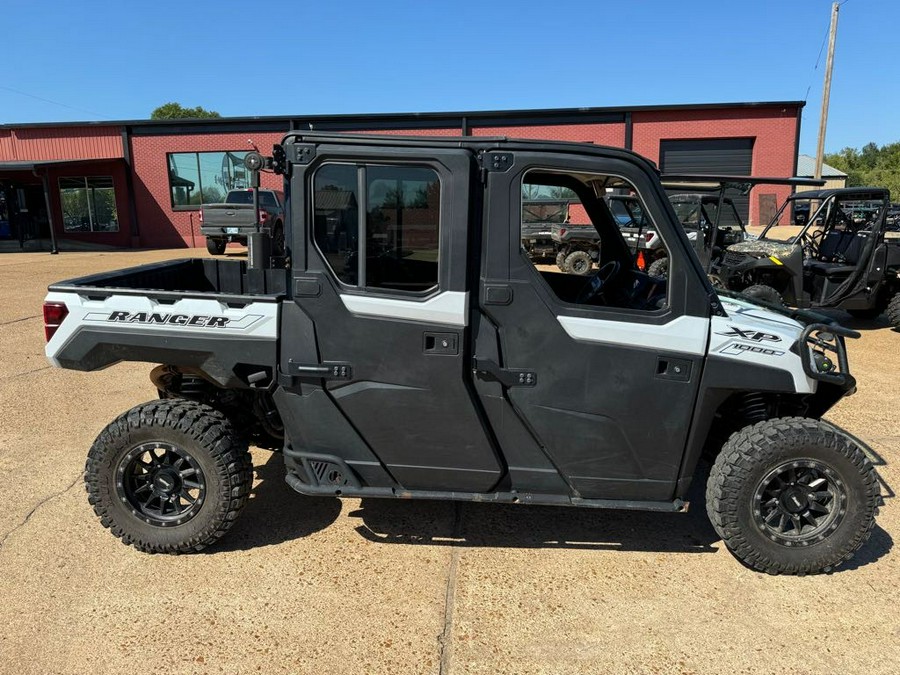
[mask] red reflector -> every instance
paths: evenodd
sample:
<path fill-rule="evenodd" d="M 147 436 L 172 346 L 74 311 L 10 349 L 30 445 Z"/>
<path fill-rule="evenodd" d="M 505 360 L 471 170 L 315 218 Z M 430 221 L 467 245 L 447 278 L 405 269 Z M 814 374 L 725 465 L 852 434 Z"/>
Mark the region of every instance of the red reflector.
<path fill-rule="evenodd" d="M 43 306 L 43 315 L 44 321 L 45 337 L 48 342 L 52 338 L 56 331 L 68 314 L 68 310 L 65 304 L 52 302 L 45 302 Z"/>
<path fill-rule="evenodd" d="M 649 231 L 644 234 L 645 241 L 649 243 L 652 240 L 655 235 L 654 231 Z"/>
<path fill-rule="evenodd" d="M 203 213 L 202 208 L 198 213 L 199 219 L 199 221 L 202 225 L 203 221 Z"/>
<path fill-rule="evenodd" d="M 260 210 L 259 213 L 259 222 L 261 223 L 265 223 L 268 218 L 268 214 L 265 210 Z"/>
<path fill-rule="evenodd" d="M 565 228 L 560 228 L 559 233 L 560 236 L 564 236 L 567 231 L 567 229 Z"/>

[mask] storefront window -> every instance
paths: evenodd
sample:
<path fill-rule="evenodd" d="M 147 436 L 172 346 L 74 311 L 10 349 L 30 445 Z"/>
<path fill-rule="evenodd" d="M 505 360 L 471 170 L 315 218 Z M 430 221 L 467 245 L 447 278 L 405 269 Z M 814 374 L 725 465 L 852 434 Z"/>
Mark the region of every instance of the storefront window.
<path fill-rule="evenodd" d="M 204 203 L 215 203 L 224 201 L 225 194 L 231 189 L 244 189 L 249 187 L 249 176 L 243 164 L 246 151 L 227 152 L 206 152 L 174 153 L 167 155 L 171 201 L 173 208 L 180 209 L 195 209 Z"/>
<path fill-rule="evenodd" d="M 114 185 L 112 177 L 92 176 L 90 177 L 65 177 L 59 179 L 60 198 L 64 231 L 69 232 L 119 232 Z"/>

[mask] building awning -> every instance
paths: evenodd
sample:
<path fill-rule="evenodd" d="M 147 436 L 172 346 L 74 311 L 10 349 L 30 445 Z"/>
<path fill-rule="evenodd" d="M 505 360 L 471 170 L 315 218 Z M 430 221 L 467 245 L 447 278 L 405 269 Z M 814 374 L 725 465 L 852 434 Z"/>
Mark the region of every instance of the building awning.
<path fill-rule="evenodd" d="M 82 164 L 94 164 L 124 161 L 122 157 L 116 157 L 112 158 L 92 158 L 60 160 L 35 160 L 13 161 L 4 161 L 0 162 L 0 173 L 7 172 L 33 171 L 42 168 L 77 165 Z"/>

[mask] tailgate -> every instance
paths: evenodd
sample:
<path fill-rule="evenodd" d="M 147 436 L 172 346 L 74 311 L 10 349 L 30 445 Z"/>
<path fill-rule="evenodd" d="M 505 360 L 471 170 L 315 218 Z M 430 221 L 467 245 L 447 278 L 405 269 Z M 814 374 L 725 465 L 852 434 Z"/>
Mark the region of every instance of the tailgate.
<path fill-rule="evenodd" d="M 252 205 L 236 204 L 212 204 L 202 206 L 203 228 L 217 227 L 222 229 L 231 227 L 242 228 L 255 228 L 256 220 Z"/>
<path fill-rule="evenodd" d="M 277 297 L 252 297 L 236 303 L 233 295 L 226 299 L 190 297 L 177 299 L 111 292 L 98 296 L 87 289 L 80 291 L 51 290 L 45 302 L 65 305 L 66 315 L 46 345 L 45 354 L 54 366 L 85 371 L 99 370 L 121 361 L 138 361 L 198 368 L 222 386 L 240 386 L 248 374 L 263 371 L 274 373 L 277 355 L 276 351 L 280 302 Z"/>

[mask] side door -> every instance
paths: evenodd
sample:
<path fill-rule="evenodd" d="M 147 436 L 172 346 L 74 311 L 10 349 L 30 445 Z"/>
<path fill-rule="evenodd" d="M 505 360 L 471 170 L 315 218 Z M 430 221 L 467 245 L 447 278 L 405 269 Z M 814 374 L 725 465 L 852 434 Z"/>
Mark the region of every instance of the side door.
<path fill-rule="evenodd" d="M 476 355 L 494 354 L 506 382 L 504 396 L 574 495 L 588 498 L 671 500 L 692 417 L 709 337 L 709 301 L 701 270 L 683 231 L 676 231 L 662 191 L 642 167 L 624 157 L 581 157 L 523 152 L 503 153 L 511 167 L 487 173 L 480 311 L 490 330 L 479 330 Z M 626 292 L 634 294 L 633 301 L 584 302 L 580 297 L 591 279 L 564 274 L 552 266 L 534 265 L 521 250 L 519 235 L 522 186 L 541 182 L 569 195 L 573 224 L 593 223 L 600 233 L 600 266 L 618 261 Z M 612 189 L 636 196 L 649 226 L 661 234 L 671 260 L 668 284 L 658 284 L 635 268 L 602 195 Z"/>
<path fill-rule="evenodd" d="M 321 440 L 309 443 L 308 450 L 322 452 L 324 446 L 337 444 L 331 427 L 346 427 L 355 434 L 345 448 L 331 449 L 347 457 L 351 445 L 363 443 L 395 483 L 402 488 L 483 492 L 495 485 L 501 474 L 501 462 L 484 427 L 471 386 L 468 347 L 469 302 L 466 264 L 468 240 L 470 183 L 475 166 L 468 150 L 322 144 L 308 147 L 309 164 L 294 164 L 291 180 L 293 294 L 299 317 L 283 324 L 282 370 L 299 372 L 324 366 L 331 370 L 321 392 L 341 414 L 334 418 L 329 407 L 319 408 L 328 416 L 309 421 Z M 380 487 L 378 473 L 360 461 L 357 471 L 369 471 L 369 486 Z M 314 344 L 303 354 L 291 354 L 295 338 L 301 343 Z M 317 351 L 318 363 L 308 365 L 310 348 Z M 291 151 L 302 155 L 303 148 L 295 145 Z"/>

